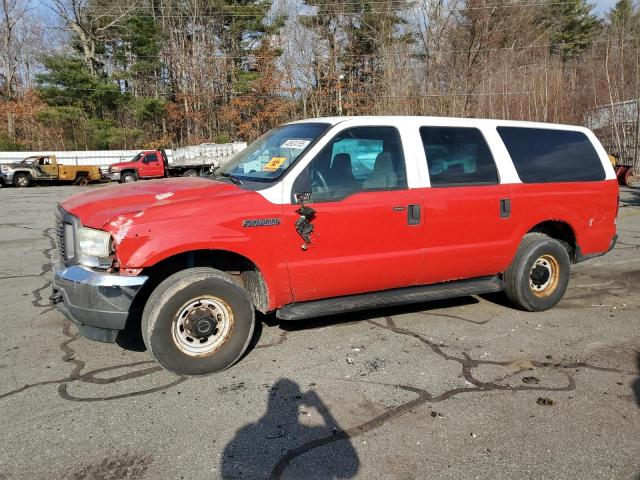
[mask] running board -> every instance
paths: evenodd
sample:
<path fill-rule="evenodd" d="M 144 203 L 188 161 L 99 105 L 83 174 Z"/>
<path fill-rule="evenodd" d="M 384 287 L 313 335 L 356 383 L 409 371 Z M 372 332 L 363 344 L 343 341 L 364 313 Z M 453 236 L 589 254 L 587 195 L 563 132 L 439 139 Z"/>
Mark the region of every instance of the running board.
<path fill-rule="evenodd" d="M 463 280 L 453 281 L 429 285 L 409 287 L 326 299 L 289 304 L 277 310 L 276 317 L 283 320 L 299 320 L 381 307 L 396 306 L 480 294 L 498 292 L 504 290 L 504 282 L 499 278 L 494 276 Z"/>

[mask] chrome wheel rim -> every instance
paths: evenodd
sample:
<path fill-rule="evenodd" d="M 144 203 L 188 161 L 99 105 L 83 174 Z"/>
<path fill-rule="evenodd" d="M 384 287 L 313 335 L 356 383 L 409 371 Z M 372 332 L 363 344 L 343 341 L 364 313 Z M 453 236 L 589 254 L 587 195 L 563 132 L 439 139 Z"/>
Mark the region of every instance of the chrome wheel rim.
<path fill-rule="evenodd" d="M 224 345 L 230 336 L 233 329 L 234 321 L 231 309 L 225 301 L 217 297 L 209 296 L 203 296 L 185 303 L 178 311 L 173 320 L 171 330 L 174 343 L 179 350 L 188 355 L 197 357 L 211 355 Z"/>
<path fill-rule="evenodd" d="M 131 183 L 135 181 L 135 177 L 134 179 L 133 175 L 125 175 L 124 178 L 124 182 L 127 183 Z"/>
<path fill-rule="evenodd" d="M 20 187 L 24 187 L 28 185 L 28 181 L 27 177 L 21 176 L 20 175 L 17 182 Z"/>
<path fill-rule="evenodd" d="M 537 297 L 545 297 L 551 295 L 556 289 L 558 284 L 560 268 L 556 259 L 550 255 L 541 255 L 533 264 L 530 271 L 529 280 L 531 290 Z"/>

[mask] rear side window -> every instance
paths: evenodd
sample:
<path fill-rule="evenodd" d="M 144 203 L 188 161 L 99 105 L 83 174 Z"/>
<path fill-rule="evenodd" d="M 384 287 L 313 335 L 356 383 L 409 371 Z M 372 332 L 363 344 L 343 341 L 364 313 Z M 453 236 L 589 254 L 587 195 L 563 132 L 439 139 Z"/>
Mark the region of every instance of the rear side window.
<path fill-rule="evenodd" d="M 428 166 L 431 185 L 435 187 L 473 185 L 486 185 L 498 183 L 498 175 L 494 160 L 486 142 L 480 131 L 476 128 L 458 127 L 421 127 L 420 131 Z"/>
<path fill-rule="evenodd" d="M 605 179 L 605 172 L 600 159 L 593 145 L 583 132 L 535 128 L 505 127 L 498 127 L 497 129 L 512 159 L 520 179 L 525 183 L 535 183 L 589 181 L 599 181 Z"/>

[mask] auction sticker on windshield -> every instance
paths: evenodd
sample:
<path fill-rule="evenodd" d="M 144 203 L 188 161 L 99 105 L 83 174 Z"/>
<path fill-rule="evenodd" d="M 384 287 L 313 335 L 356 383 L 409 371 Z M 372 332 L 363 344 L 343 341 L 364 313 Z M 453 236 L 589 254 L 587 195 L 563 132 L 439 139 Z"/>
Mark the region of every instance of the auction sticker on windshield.
<path fill-rule="evenodd" d="M 305 148 L 309 145 L 310 141 L 311 140 L 299 139 L 290 139 L 286 141 L 281 145 L 281 148 L 303 149 Z"/>
<path fill-rule="evenodd" d="M 286 159 L 286 157 L 272 157 L 270 161 L 266 164 L 263 166 L 263 170 L 270 171 L 275 171 L 279 168 L 285 163 Z"/>

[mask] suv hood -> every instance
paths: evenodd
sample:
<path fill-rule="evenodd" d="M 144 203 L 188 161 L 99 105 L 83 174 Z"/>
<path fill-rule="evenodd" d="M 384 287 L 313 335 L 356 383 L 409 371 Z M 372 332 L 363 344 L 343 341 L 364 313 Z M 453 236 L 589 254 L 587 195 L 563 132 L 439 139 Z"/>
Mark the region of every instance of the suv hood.
<path fill-rule="evenodd" d="M 178 203 L 186 201 L 209 201 L 216 197 L 239 194 L 243 191 L 234 185 L 208 179 L 188 177 L 183 177 L 139 182 L 131 184 L 116 185 L 93 189 L 73 196 L 64 201 L 60 205 L 63 209 L 80 218 L 82 225 L 93 228 L 102 229 L 111 220 L 119 216 L 137 212 L 143 212 L 152 207 Z"/>
<path fill-rule="evenodd" d="M 137 165 L 140 162 L 124 161 L 126 162 L 122 162 L 114 163 L 109 166 L 110 170 L 114 169 L 118 169 L 126 167 L 133 166 Z"/>

